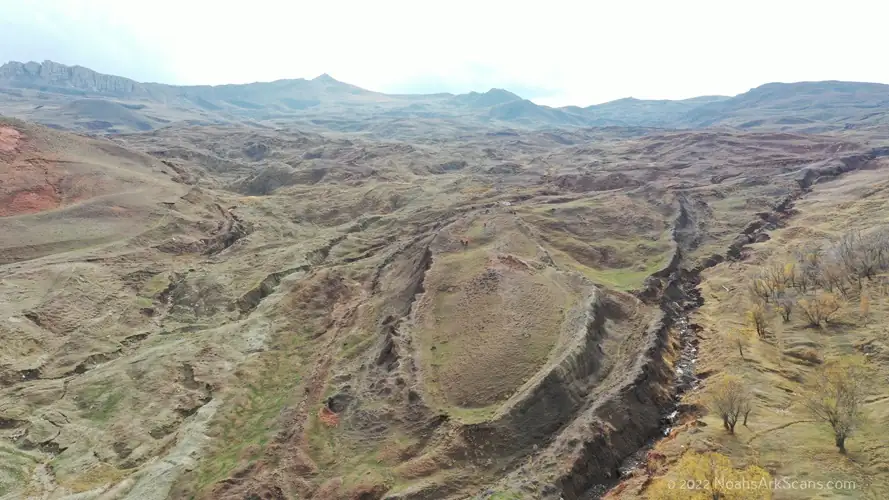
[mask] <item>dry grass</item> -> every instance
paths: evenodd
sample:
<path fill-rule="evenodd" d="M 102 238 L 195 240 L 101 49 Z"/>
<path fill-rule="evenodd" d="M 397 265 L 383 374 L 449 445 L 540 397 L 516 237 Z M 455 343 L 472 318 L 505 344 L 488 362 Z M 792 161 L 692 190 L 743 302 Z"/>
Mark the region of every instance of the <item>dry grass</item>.
<path fill-rule="evenodd" d="M 819 491 L 792 489 L 776 491 L 775 498 L 801 499 L 818 498 L 884 498 L 889 492 L 889 448 L 885 444 L 885 427 L 889 413 L 889 400 L 882 395 L 889 391 L 889 339 L 883 326 L 889 318 L 889 295 L 871 296 L 869 322 L 862 321 L 857 300 L 846 302 L 835 320 L 822 329 L 809 327 L 797 311 L 786 324 L 777 314 L 769 316 L 766 339 L 756 339 L 752 334 L 743 360 L 734 347 L 732 335 L 745 328 L 745 304 L 748 300 L 743 284 L 766 262 L 783 262 L 790 258 L 790 249 L 813 235 L 837 235 L 851 228 L 864 228 L 889 221 L 889 207 L 859 198 L 866 188 L 885 183 L 881 173 L 865 171 L 847 175 L 842 181 L 821 186 L 797 205 L 801 213 L 790 220 L 788 227 L 775 231 L 771 241 L 753 246 L 753 253 L 747 261 L 721 264 L 704 273 L 702 287 L 705 303 L 692 319 L 705 328 L 701 335 L 699 371 L 709 374 L 728 373 L 742 378 L 753 393 L 755 401 L 748 427 L 738 426 L 735 437 L 724 432 L 717 416 L 709 415 L 703 419 L 708 425 L 695 433 L 683 432 L 676 439 L 661 443 L 657 449 L 673 457 L 684 448 L 717 450 L 728 455 L 738 464 L 760 464 L 775 476 L 803 480 L 824 481 L 842 479 L 856 482 L 858 490 Z M 814 421 L 801 402 L 806 382 L 822 361 L 866 353 L 877 375 L 873 379 L 872 395 L 866 404 L 867 421 L 847 442 L 849 453 L 846 457 L 837 452 L 829 426 Z M 707 401 L 712 384 L 707 380 L 701 390 L 686 396 L 688 400 Z"/>
<path fill-rule="evenodd" d="M 623 193 L 607 193 L 595 197 L 531 207 L 521 212 L 522 219 L 539 233 L 541 242 L 547 246 L 556 263 L 577 270 L 598 284 L 621 290 L 640 289 L 644 279 L 667 264 L 672 253 L 671 236 L 672 214 L 643 200 L 634 199 Z"/>
<path fill-rule="evenodd" d="M 425 284 L 426 292 L 416 312 L 417 331 L 427 386 L 444 406 L 468 409 L 485 409 L 506 399 L 545 363 L 558 336 L 565 312 L 572 306 L 574 300 L 561 275 L 553 269 L 540 265 L 537 248 L 507 216 L 473 223 L 463 231 L 472 240 L 468 249 L 454 248 L 437 254 Z M 461 414 L 471 420 L 488 415 L 485 411 Z"/>
<path fill-rule="evenodd" d="M 130 152 L 108 142 L 89 140 L 32 126 L 21 127 L 23 138 L 11 156 L 0 158 L 4 168 L 0 176 L 0 263 L 17 261 L 78 249 L 86 249 L 137 235 L 163 220 L 158 204 L 163 201 L 171 201 L 186 193 L 187 187 L 174 182 L 163 172 L 163 164 L 151 157 Z"/>

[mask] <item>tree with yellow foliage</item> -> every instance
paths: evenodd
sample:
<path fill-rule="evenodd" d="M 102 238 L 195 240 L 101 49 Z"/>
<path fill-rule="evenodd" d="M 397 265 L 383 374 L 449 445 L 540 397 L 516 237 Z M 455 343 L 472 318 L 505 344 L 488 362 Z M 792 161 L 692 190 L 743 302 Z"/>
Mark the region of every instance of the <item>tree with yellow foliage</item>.
<path fill-rule="evenodd" d="M 772 263 L 764 268 L 761 274 L 762 279 L 767 282 L 767 288 L 770 289 L 772 297 L 775 298 L 783 294 L 790 279 L 788 275 L 786 266 L 779 263 Z"/>
<path fill-rule="evenodd" d="M 789 262 L 784 265 L 783 272 L 785 281 L 787 285 L 794 289 L 798 289 L 800 285 L 800 277 L 797 271 L 796 263 L 792 262 Z"/>
<path fill-rule="evenodd" d="M 798 307 L 810 326 L 815 327 L 820 326 L 822 322 L 826 323 L 830 321 L 831 317 L 839 311 L 841 306 L 840 303 L 834 295 L 829 293 L 821 293 L 810 299 L 802 299 L 798 301 Z"/>
<path fill-rule="evenodd" d="M 765 337 L 766 333 L 766 323 L 765 308 L 760 304 L 754 304 L 752 308 L 748 312 L 748 320 L 755 331 L 760 338 Z"/>
<path fill-rule="evenodd" d="M 768 286 L 766 281 L 759 278 L 755 278 L 749 283 L 748 290 L 753 299 L 768 303 L 772 295 L 772 290 Z"/>
<path fill-rule="evenodd" d="M 803 402 L 815 419 L 828 424 L 832 429 L 835 439 L 835 444 L 841 454 L 846 454 L 845 441 L 859 427 L 864 418 L 864 405 L 868 392 L 868 384 L 871 376 L 870 371 L 861 358 L 851 357 L 824 364 L 810 383 L 810 388 Z"/>
<path fill-rule="evenodd" d="M 735 376 L 727 375 L 715 384 L 710 395 L 709 404 L 710 409 L 722 418 L 724 428 L 733 434 L 737 422 L 743 416 L 745 425 L 749 414 L 752 408 L 752 398 L 743 381 Z"/>
<path fill-rule="evenodd" d="M 767 500 L 772 498 L 772 479 L 770 473 L 760 467 L 752 465 L 742 469 L 735 469 L 728 457 L 714 452 L 700 453 L 690 451 L 684 454 L 676 466 L 664 476 L 656 479 L 646 491 L 645 497 L 652 500 Z"/>

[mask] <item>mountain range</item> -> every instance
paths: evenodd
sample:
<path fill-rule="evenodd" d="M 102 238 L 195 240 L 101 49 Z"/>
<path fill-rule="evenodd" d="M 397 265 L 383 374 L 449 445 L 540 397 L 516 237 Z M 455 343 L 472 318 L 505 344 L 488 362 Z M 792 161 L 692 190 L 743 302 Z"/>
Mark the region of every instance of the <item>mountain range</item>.
<path fill-rule="evenodd" d="M 832 81 L 789 83 L 769 83 L 735 96 L 705 96 L 682 100 L 644 100 L 627 98 L 590 106 L 551 107 L 537 104 L 501 88 L 482 93 L 394 95 L 375 92 L 342 82 L 326 74 L 312 79 L 291 79 L 245 84 L 209 86 L 182 86 L 138 82 L 124 77 L 102 74 L 81 66 L 68 66 L 51 61 L 38 62 L 9 62 L 0 67 L 0 106 L 4 115 L 36 121 L 56 128 L 101 134 L 153 130 L 173 123 L 221 125 L 238 121 L 276 127 L 301 124 L 306 126 L 345 131 L 378 131 L 382 122 L 396 123 L 404 119 L 459 123 L 461 128 L 494 126 L 526 128 L 623 126 L 684 129 L 723 127 L 811 132 L 867 127 L 886 123 L 889 104 L 889 84 Z"/>
<path fill-rule="evenodd" d="M 778 478 L 829 479 L 846 484 L 818 498 L 889 498 L 889 446 L 884 445 L 889 402 L 889 154 L 889 85 L 844 82 L 771 83 L 733 97 L 707 96 L 677 101 L 622 99 L 594 106 L 544 107 L 502 88 L 464 94 L 390 95 L 360 88 L 329 77 L 221 86 L 174 86 L 100 74 L 84 67 L 28 62 L 0 66 L 0 152 L 0 499 L 211 500 L 621 500 L 683 498 L 674 487 L 698 469 L 745 484 L 770 484 Z M 842 427 L 818 409 L 835 405 L 837 391 L 845 391 Z M 808 488 L 783 488 L 774 498 L 810 499 Z M 731 498 L 771 498 L 769 490 L 734 490 Z"/>

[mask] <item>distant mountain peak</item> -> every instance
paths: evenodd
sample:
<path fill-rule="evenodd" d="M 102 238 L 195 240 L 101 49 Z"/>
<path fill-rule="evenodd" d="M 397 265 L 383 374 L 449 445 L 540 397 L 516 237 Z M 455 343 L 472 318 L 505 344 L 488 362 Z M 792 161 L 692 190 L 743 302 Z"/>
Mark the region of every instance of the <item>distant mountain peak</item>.
<path fill-rule="evenodd" d="M 0 86 L 5 98 L 22 104 L 18 115 L 79 130 L 114 132 L 150 129 L 183 119 L 201 123 L 293 118 L 301 120 L 309 114 L 315 117 L 328 113 L 344 120 L 362 121 L 378 115 L 409 122 L 413 119 L 464 119 L 486 124 L 493 120 L 519 123 L 534 127 L 567 126 L 615 126 L 677 128 L 725 126 L 813 130 L 842 126 L 858 117 L 872 125 L 889 123 L 889 84 L 834 81 L 782 83 L 769 83 L 735 96 L 703 96 L 678 100 L 625 98 L 586 107 L 570 106 L 555 108 L 537 104 L 503 88 L 459 94 L 391 95 L 370 91 L 336 79 L 326 72 L 310 79 L 302 78 L 240 84 L 179 86 L 156 83 L 141 83 L 127 78 L 96 72 L 86 67 L 48 61 L 11 61 L 0 64 Z M 103 98 L 114 98 L 107 106 L 96 102 Z M 53 113 L 51 109 L 64 109 L 64 113 Z M 59 105 L 44 107 L 45 102 Z"/>
<path fill-rule="evenodd" d="M 324 73 L 320 75 L 311 80 L 313 81 L 323 83 L 341 83 L 327 73 Z"/>
<path fill-rule="evenodd" d="M 489 107 L 516 101 L 522 101 L 521 97 L 513 93 L 503 89 L 497 88 L 492 88 L 485 93 L 471 92 L 455 96 L 456 101 L 472 107 Z"/>
<path fill-rule="evenodd" d="M 516 100 L 522 99 L 521 97 L 507 90 L 500 88 L 492 88 L 485 93 L 486 95 L 507 97 Z"/>

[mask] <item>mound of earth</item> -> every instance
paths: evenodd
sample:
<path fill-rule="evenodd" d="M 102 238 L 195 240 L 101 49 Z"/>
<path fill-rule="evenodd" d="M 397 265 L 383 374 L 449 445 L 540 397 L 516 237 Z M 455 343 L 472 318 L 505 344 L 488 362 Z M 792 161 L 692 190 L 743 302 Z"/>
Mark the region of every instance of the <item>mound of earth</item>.
<path fill-rule="evenodd" d="M 536 373 L 547 359 L 577 298 L 568 278 L 545 264 L 547 254 L 533 239 L 523 234 L 521 223 L 507 214 L 485 214 L 474 220 L 452 225 L 447 233 L 440 233 L 433 250 L 433 262 L 426 275 L 423 298 L 417 304 L 414 317 L 416 325 L 417 347 L 424 371 L 427 392 L 440 398 L 442 405 L 463 408 L 485 408 L 505 400 Z M 461 233 L 469 240 L 467 245 L 460 244 Z"/>

